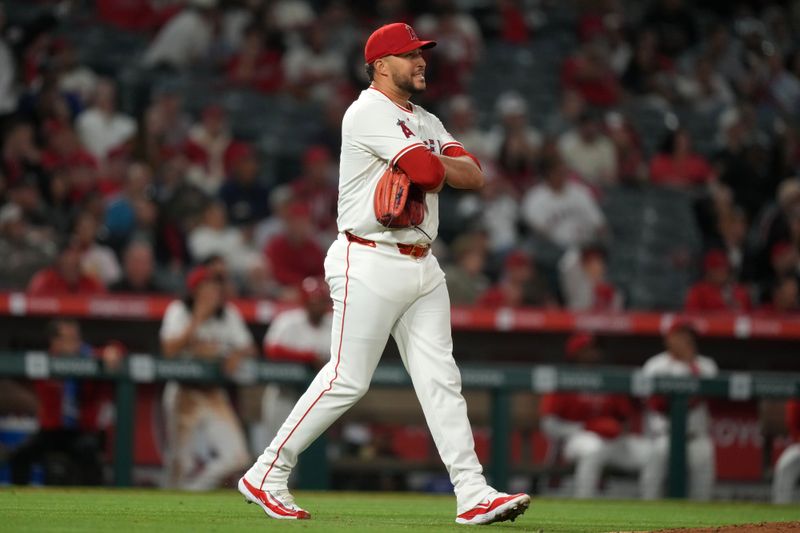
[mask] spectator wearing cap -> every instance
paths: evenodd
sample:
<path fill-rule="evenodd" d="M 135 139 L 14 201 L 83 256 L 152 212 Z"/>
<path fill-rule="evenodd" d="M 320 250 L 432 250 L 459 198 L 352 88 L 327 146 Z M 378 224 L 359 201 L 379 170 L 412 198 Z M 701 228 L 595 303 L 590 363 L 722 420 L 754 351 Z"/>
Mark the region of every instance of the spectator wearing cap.
<path fill-rule="evenodd" d="M 648 462 L 651 455 L 650 444 L 648 440 L 633 432 L 637 410 L 630 398 L 620 394 L 572 392 L 556 392 L 543 395 L 539 405 L 542 430 L 549 442 L 549 462 L 562 460 L 575 466 L 575 496 L 579 498 L 591 498 L 597 495 L 604 468 L 608 466 L 639 473 L 640 494 L 645 498 L 650 496 L 652 476 L 657 473 Z M 590 369 L 602 362 L 603 356 L 592 333 L 579 332 L 571 335 L 566 341 L 565 350 L 566 361 Z"/>
<path fill-rule="evenodd" d="M 155 261 L 152 247 L 147 241 L 137 240 L 132 242 L 126 247 L 123 255 L 122 278 L 109 287 L 110 292 L 134 294 L 154 294 L 167 292 L 167 287 L 161 283 L 155 274 Z"/>
<path fill-rule="evenodd" d="M 291 183 L 292 196 L 294 200 L 303 203 L 309 207 L 311 220 L 316 229 L 319 230 L 321 242 L 328 243 L 336 232 L 336 222 L 338 191 L 336 185 L 337 170 L 333 158 L 326 147 L 319 145 L 308 147 L 303 158 L 303 174 Z"/>
<path fill-rule="evenodd" d="M 541 170 L 544 181 L 527 192 L 522 202 L 521 211 L 523 219 L 534 233 L 563 248 L 578 247 L 597 240 L 605 231 L 605 219 L 589 189 L 585 186 L 570 179 L 569 170 L 559 155 L 555 153 L 543 158 L 541 165 Z"/>
<path fill-rule="evenodd" d="M 703 260 L 704 278 L 690 287 L 685 300 L 685 310 L 691 312 L 720 311 L 729 311 L 748 312 L 751 307 L 751 300 L 747 289 L 733 279 L 729 259 L 723 250 L 713 249 L 706 253 Z"/>
<path fill-rule="evenodd" d="M 556 307 L 556 301 L 550 291 L 547 283 L 539 274 L 534 261 L 524 251 L 516 250 L 509 253 L 505 260 L 503 272 L 500 281 L 481 295 L 477 304 L 482 307 L 493 308 L 508 307 L 512 308 L 527 307 Z"/>
<path fill-rule="evenodd" d="M 332 305 L 328 288 L 323 278 L 308 277 L 299 284 L 301 306 L 279 313 L 270 324 L 263 340 L 263 353 L 267 359 L 275 361 L 285 361 L 305 364 L 316 373 L 330 360 Z M 262 416 L 267 442 L 272 440 L 300 396 L 296 387 L 274 384 L 270 384 L 265 387 L 262 404 Z"/>
<path fill-rule="evenodd" d="M 209 490 L 217 487 L 228 477 L 244 468 L 249 458 L 243 432 L 224 387 L 180 383 L 172 381 L 165 386 L 163 399 L 167 430 L 166 485 L 187 490 Z M 225 300 L 222 280 L 209 267 L 201 266 L 192 270 L 186 278 L 187 298 L 172 301 L 167 308 L 161 326 L 160 335 L 162 354 L 168 358 L 184 357 L 219 363 L 227 375 L 234 375 L 244 360 L 255 356 L 256 349 L 250 332 L 236 307 Z M 198 437 L 213 452 L 199 473 L 193 474 Z"/>
<path fill-rule="evenodd" d="M 653 184 L 685 189 L 707 183 L 714 178 L 714 170 L 703 156 L 693 151 L 691 144 L 691 138 L 687 130 L 678 129 L 673 132 L 669 133 L 663 142 L 660 152 L 654 156 L 650 163 L 650 179 Z"/>
<path fill-rule="evenodd" d="M 500 123 L 489 131 L 486 139 L 487 151 L 508 179 L 519 192 L 526 190 L 531 184 L 534 176 L 536 163 L 543 141 L 541 133 L 534 127 L 530 123 L 528 104 L 517 91 L 506 91 L 498 97 L 495 107 Z"/>
<path fill-rule="evenodd" d="M 37 238 L 36 233 L 31 231 L 21 208 L 13 203 L 6 203 L 0 210 L 0 276 L 0 286 L 4 289 L 24 289 L 28 284 L 34 272 L 51 264 L 55 256 L 55 248 L 50 240 Z"/>
<path fill-rule="evenodd" d="M 217 0 L 189 0 L 183 10 L 172 18 L 160 30 L 144 54 L 143 63 L 146 67 L 165 67 L 180 70 L 186 69 L 207 59 L 213 42 L 215 27 L 218 23 L 219 15 L 217 8 Z"/>
<path fill-rule="evenodd" d="M 231 160 L 230 151 L 235 145 L 230 133 L 225 110 L 220 105 L 210 105 L 205 108 L 202 113 L 201 121 L 190 129 L 187 142 L 184 147 L 184 152 L 191 162 L 188 177 L 190 182 L 211 196 L 215 196 L 225 177 L 226 171 L 226 163 Z"/>
<path fill-rule="evenodd" d="M 574 311 L 620 311 L 623 307 L 623 301 L 622 294 L 607 280 L 606 250 L 598 245 L 589 245 L 581 249 L 573 248 L 567 251 L 559 261 L 558 267 L 561 292 L 567 308 Z"/>
<path fill-rule="evenodd" d="M 696 328 L 690 320 L 678 317 L 669 327 L 664 336 L 665 350 L 647 360 L 642 368 L 642 375 L 652 378 L 661 377 L 685 377 L 710 378 L 717 375 L 719 369 L 713 360 L 698 353 Z M 701 398 L 691 398 L 687 422 L 687 457 L 689 480 L 689 497 L 699 500 L 711 499 L 715 476 L 715 451 L 711 436 L 710 415 L 706 402 Z M 645 433 L 651 439 L 652 451 L 651 463 L 656 471 L 647 488 L 649 495 L 655 498 L 662 498 L 668 462 L 670 437 L 669 398 L 664 396 L 653 396 L 648 399 L 645 417 Z"/>
<path fill-rule="evenodd" d="M 188 246 L 191 257 L 195 263 L 199 263 L 212 256 L 220 256 L 231 269 L 234 275 L 241 281 L 247 280 L 253 270 L 261 268 L 263 261 L 260 255 L 245 239 L 241 228 L 233 227 L 228 225 L 225 207 L 221 202 L 216 201 L 210 203 L 205 210 L 200 224 L 190 232 L 188 239 Z"/>
<path fill-rule="evenodd" d="M 229 150 L 230 170 L 228 178 L 219 190 L 219 197 L 226 207 L 228 218 L 235 226 L 247 226 L 252 225 L 269 216 L 269 190 L 259 182 L 259 163 L 255 151 L 251 145 L 244 143 L 238 143 Z"/>
<path fill-rule="evenodd" d="M 586 111 L 579 116 L 577 126 L 561 135 L 558 140 L 558 150 L 566 165 L 580 176 L 585 182 L 594 187 L 602 187 L 614 185 L 618 180 L 618 168 L 617 153 L 613 142 L 603 133 L 599 117 L 594 112 Z"/>
<path fill-rule="evenodd" d="M 99 161 L 105 161 L 112 150 L 132 141 L 137 131 L 137 126 L 134 119 L 118 111 L 116 101 L 117 97 L 115 84 L 111 79 L 103 78 L 98 81 L 92 95 L 92 105 L 77 117 L 76 124 L 78 134 L 84 147 Z"/>
<path fill-rule="evenodd" d="M 57 257 L 54 265 L 38 271 L 33 277 L 28 285 L 27 290 L 29 294 L 38 296 L 83 295 L 105 293 L 105 288 L 102 282 L 91 276 L 84 274 L 81 269 L 81 251 L 76 243 L 70 243 L 63 246 Z"/>
<path fill-rule="evenodd" d="M 776 504 L 789 504 L 796 500 L 792 497 L 800 479 L 800 400 L 796 398 L 787 401 L 785 415 L 786 426 L 792 443 L 782 452 L 775 465 L 772 486 L 772 502 Z"/>
<path fill-rule="evenodd" d="M 295 202 L 287 207 L 284 231 L 273 238 L 268 242 L 264 250 L 265 257 L 272 270 L 274 277 L 282 286 L 289 287 L 296 286 L 308 277 L 318 277 L 324 275 L 324 254 L 314 237 L 314 228 L 310 216 L 310 209 L 306 204 Z"/>
<path fill-rule="evenodd" d="M 450 299 L 452 305 L 474 305 L 480 296 L 489 288 L 490 282 L 484 273 L 487 254 L 485 240 L 480 233 L 473 232 L 460 234 L 451 245 L 450 252 L 454 262 L 444 267 L 446 282 Z"/>

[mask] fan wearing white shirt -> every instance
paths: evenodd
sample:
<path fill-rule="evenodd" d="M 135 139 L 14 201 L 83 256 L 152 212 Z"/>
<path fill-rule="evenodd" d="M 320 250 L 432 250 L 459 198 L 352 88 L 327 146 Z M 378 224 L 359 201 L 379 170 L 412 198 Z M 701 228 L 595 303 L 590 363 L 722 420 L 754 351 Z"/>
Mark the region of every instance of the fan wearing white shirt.
<path fill-rule="evenodd" d="M 76 122 L 78 134 L 84 147 L 100 161 L 105 160 L 110 152 L 133 139 L 137 130 L 136 120 L 116 110 L 116 88 L 114 82 L 109 79 L 101 79 L 96 85 L 93 97 L 93 106 L 79 115 Z"/>
<path fill-rule="evenodd" d="M 557 154 L 552 154 L 542 160 L 542 172 L 545 181 L 529 190 L 522 201 L 522 218 L 532 230 L 543 237 L 564 248 L 579 247 L 584 244 L 598 239 L 605 230 L 605 219 L 589 190 L 585 186 L 568 180 L 568 169 Z"/>

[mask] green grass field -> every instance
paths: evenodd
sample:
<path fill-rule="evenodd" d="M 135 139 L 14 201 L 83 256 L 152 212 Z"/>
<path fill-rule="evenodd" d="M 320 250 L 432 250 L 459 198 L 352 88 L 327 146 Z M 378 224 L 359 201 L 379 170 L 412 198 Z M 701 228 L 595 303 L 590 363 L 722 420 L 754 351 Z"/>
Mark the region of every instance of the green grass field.
<path fill-rule="evenodd" d="M 466 527 L 454 524 L 454 501 L 453 497 L 415 494 L 365 493 L 296 493 L 297 501 L 311 512 L 313 517 L 310 521 L 279 521 L 268 519 L 258 507 L 246 504 L 235 490 L 196 494 L 151 490 L 91 490 L 73 489 L 8 488 L 0 490 L 0 531 L 17 532 L 125 532 L 129 531 L 178 532 L 234 532 L 268 530 L 314 532 L 395 531 L 416 532 L 462 530 Z M 663 528 L 704 526 L 769 521 L 800 521 L 800 507 L 779 507 L 742 503 L 698 504 L 672 501 L 647 503 L 635 501 L 578 501 L 535 499 L 529 511 L 514 523 L 507 522 L 490 527 L 504 530 L 560 532 L 644 531 Z"/>

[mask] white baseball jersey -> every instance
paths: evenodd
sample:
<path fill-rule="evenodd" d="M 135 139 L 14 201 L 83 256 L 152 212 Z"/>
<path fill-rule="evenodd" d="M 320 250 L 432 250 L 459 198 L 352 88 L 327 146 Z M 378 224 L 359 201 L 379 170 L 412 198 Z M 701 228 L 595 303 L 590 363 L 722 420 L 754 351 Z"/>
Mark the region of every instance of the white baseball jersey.
<path fill-rule="evenodd" d="M 226 304 L 221 316 L 213 315 L 197 327 L 194 336 L 196 340 L 219 343 L 221 351 L 220 355 L 224 357 L 232 350 L 246 348 L 253 344 L 252 337 L 237 308 L 231 304 Z M 166 311 L 161 325 L 160 336 L 162 341 L 181 336 L 191 322 L 192 316 L 191 311 L 182 300 L 177 300 L 170 303 Z"/>
<path fill-rule="evenodd" d="M 301 308 L 284 311 L 275 317 L 264 338 L 264 347 L 266 351 L 271 347 L 278 347 L 287 348 L 297 352 L 313 353 L 319 359 L 324 361 L 330 358 L 331 326 L 331 316 L 330 312 L 324 316 L 319 325 L 315 326 L 309 322 L 306 309 Z"/>
<path fill-rule="evenodd" d="M 718 367 L 712 359 L 700 355 L 696 356 L 696 370 L 685 362 L 677 359 L 665 351 L 648 359 L 642 369 L 644 375 L 653 377 L 658 376 L 688 377 L 692 376 L 701 377 L 712 377 L 717 375 Z M 707 434 L 710 428 L 710 416 L 706 404 L 703 402 L 690 409 L 687 421 L 687 433 L 691 436 Z M 664 414 L 650 410 L 647 414 L 646 420 L 647 430 L 652 433 L 660 434 L 668 430 L 668 421 Z"/>
<path fill-rule="evenodd" d="M 546 184 L 537 185 L 528 192 L 522 201 L 522 217 L 533 228 L 543 233 L 551 240 L 564 247 L 578 246 L 592 240 L 599 228 L 603 226 L 604 220 L 602 213 L 586 187 L 575 183 L 567 182 L 562 191 L 556 192 Z"/>
<path fill-rule="evenodd" d="M 437 237 L 438 229 L 438 197 L 435 193 L 426 195 L 426 210 L 424 221 L 417 228 L 387 229 L 376 220 L 373 200 L 378 181 L 383 173 L 409 151 L 421 147 L 426 147 L 434 153 L 441 154 L 450 146 L 462 146 L 446 130 L 438 118 L 421 107 L 413 104 L 410 110 L 397 105 L 378 89 L 371 87 L 362 92 L 344 115 L 342 127 L 342 152 L 341 156 L 337 222 L 339 232 L 348 231 L 360 237 L 384 243 L 428 244 Z"/>

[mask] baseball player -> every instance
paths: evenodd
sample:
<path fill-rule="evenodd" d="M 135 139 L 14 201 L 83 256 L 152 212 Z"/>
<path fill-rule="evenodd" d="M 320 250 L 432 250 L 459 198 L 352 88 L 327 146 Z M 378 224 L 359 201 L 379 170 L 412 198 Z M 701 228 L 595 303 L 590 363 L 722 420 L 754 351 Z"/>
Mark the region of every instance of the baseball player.
<path fill-rule="evenodd" d="M 213 385 L 168 382 L 164 391 L 164 407 L 167 429 L 168 453 L 166 461 L 168 486 L 192 490 L 210 490 L 245 466 L 249 458 L 241 426 L 224 389 Z M 237 309 L 224 301 L 223 290 L 224 281 L 210 266 L 199 266 L 187 276 L 188 299 L 173 301 L 167 308 L 159 331 L 164 357 L 188 356 L 206 360 L 222 360 L 224 370 L 229 373 L 234 372 L 240 361 L 255 354 L 255 348 L 251 335 Z M 211 453 L 200 472 L 193 475 L 193 464 L 200 438 Z"/>
<path fill-rule="evenodd" d="M 365 46 L 366 71 L 372 83 L 349 108 L 343 118 L 338 208 L 338 237 L 329 248 L 324 265 L 333 303 L 331 358 L 296 404 L 276 436 L 238 484 L 247 501 L 257 503 L 270 517 L 286 519 L 310 519 L 310 514 L 296 505 L 286 485 L 299 454 L 365 393 L 390 335 L 395 339 L 441 457 L 448 470 L 457 498 L 457 524 L 484 524 L 517 518 L 531 504 L 528 494 L 504 494 L 487 485 L 474 450 L 474 442 L 461 389 L 460 374 L 452 356 L 449 300 L 442 270 L 430 250 L 438 228 L 438 193 L 444 185 L 462 189 L 479 189 L 485 180 L 479 164 L 444 128 L 438 118 L 409 100 L 426 89 L 424 50 L 437 43 L 420 40 L 410 25 L 395 23 L 381 27 L 371 34 Z"/>
<path fill-rule="evenodd" d="M 640 490 L 645 496 L 652 481 L 648 476 L 652 469 L 647 468 L 650 451 L 649 441 L 641 436 L 627 431 L 637 411 L 630 398 L 625 395 L 570 392 L 557 392 L 544 395 L 540 402 L 541 426 L 553 446 L 557 446 L 566 461 L 575 465 L 575 496 L 579 498 L 595 498 L 604 467 L 611 466 L 640 473 Z M 568 339 L 565 352 L 566 358 L 580 365 L 595 365 L 600 363 L 602 356 L 592 335 L 587 333 L 576 333 Z"/>
<path fill-rule="evenodd" d="M 775 465 L 772 492 L 772 502 L 778 504 L 787 504 L 793 502 L 793 490 L 800 479 L 800 400 L 794 398 L 788 402 L 786 410 L 786 421 L 793 443 L 784 450 Z"/>
<path fill-rule="evenodd" d="M 272 360 L 298 362 L 310 365 L 318 372 L 330 359 L 331 331 L 331 302 L 328 288 L 324 280 L 312 277 L 304 280 L 299 289 L 304 307 L 285 311 L 274 318 L 264 338 L 263 347 L 265 356 Z M 294 387 L 276 384 L 270 384 L 265 387 L 262 404 L 262 415 L 267 440 L 272 440 L 291 411 L 299 396 Z"/>
<path fill-rule="evenodd" d="M 717 376 L 718 368 L 714 361 L 697 353 L 696 340 L 696 331 L 690 320 L 678 319 L 671 326 L 665 336 L 666 351 L 652 357 L 645 362 L 642 371 L 643 375 L 652 377 L 661 376 L 686 377 L 692 376 L 705 378 Z M 715 450 L 710 434 L 710 415 L 706 404 L 701 398 L 692 398 L 687 420 L 687 457 L 689 480 L 689 497 L 699 500 L 710 500 L 715 477 Z M 652 440 L 650 467 L 654 469 L 650 478 L 652 482 L 647 488 L 646 498 L 657 498 L 662 496 L 668 461 L 670 432 L 668 413 L 668 399 L 662 396 L 653 396 L 648 401 L 645 416 L 645 432 Z"/>

